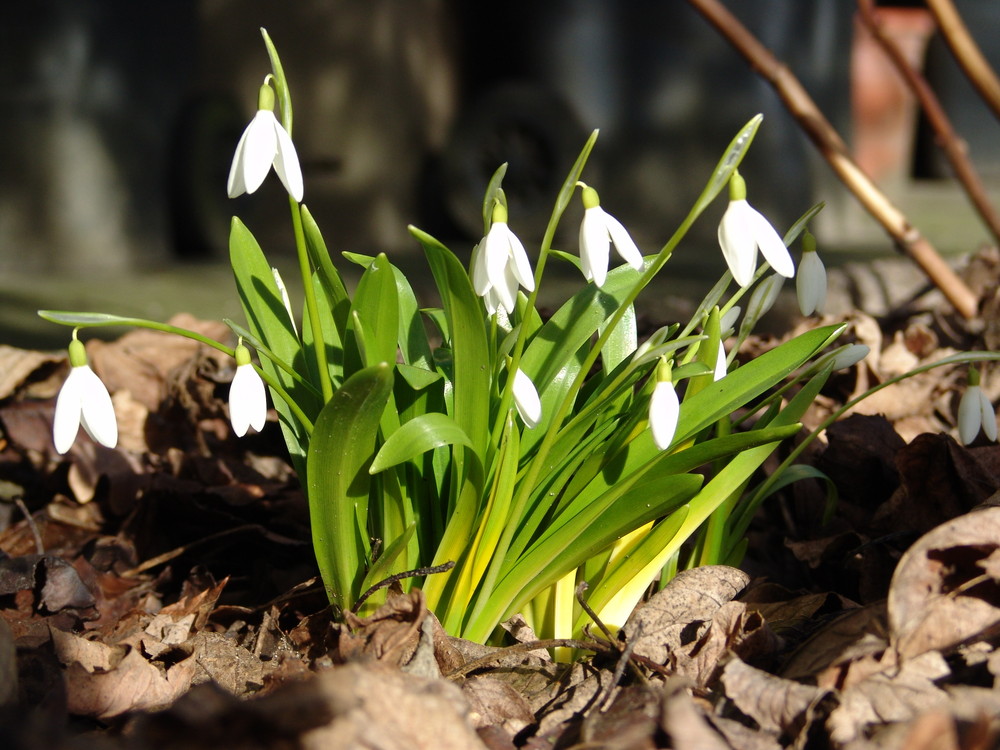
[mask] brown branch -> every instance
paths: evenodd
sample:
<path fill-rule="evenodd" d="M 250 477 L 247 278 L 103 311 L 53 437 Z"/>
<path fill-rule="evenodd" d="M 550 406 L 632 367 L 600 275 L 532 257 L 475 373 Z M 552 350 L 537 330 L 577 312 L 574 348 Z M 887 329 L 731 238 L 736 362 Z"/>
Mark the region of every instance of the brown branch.
<path fill-rule="evenodd" d="M 1000 120 L 1000 81 L 992 67 L 983 55 L 965 25 L 951 0 L 927 0 L 927 5 L 934 17 L 941 34 L 959 65 L 996 117 Z"/>
<path fill-rule="evenodd" d="M 860 18 L 914 94 L 936 134 L 937 145 L 941 148 L 968 197 L 996 240 L 1000 243 L 1000 219 L 990 201 L 983 183 L 968 157 L 966 144 L 957 134 L 934 92 L 924 77 L 909 63 L 896 42 L 890 38 L 872 0 L 858 0 Z"/>
<path fill-rule="evenodd" d="M 977 315 L 977 297 L 941 257 L 931 243 L 917 230 L 853 160 L 845 143 L 791 71 L 762 44 L 717 0 L 688 0 L 690 4 L 712 24 L 748 62 L 754 70 L 772 85 L 785 105 L 840 179 L 893 239 L 898 249 L 914 261 L 963 317 L 970 319 Z"/>

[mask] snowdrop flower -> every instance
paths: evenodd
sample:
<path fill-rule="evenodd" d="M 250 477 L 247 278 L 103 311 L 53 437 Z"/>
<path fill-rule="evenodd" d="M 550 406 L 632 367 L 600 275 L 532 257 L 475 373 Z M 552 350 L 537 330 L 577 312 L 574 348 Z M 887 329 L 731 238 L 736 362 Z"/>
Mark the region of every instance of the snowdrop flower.
<path fill-rule="evenodd" d="M 752 282 L 757 263 L 758 247 L 775 272 L 787 278 L 793 277 L 795 272 L 793 261 L 781 238 L 766 218 L 746 202 L 746 190 L 745 181 L 735 170 L 730 180 L 730 202 L 718 228 L 719 242 L 728 266 L 736 282 L 743 288 Z"/>
<path fill-rule="evenodd" d="M 827 291 L 827 276 L 825 267 L 816 250 L 816 241 L 812 234 L 806 231 L 803 237 L 803 254 L 800 263 L 796 280 L 796 292 L 800 310 L 803 316 L 822 313 L 825 303 Z"/>
<path fill-rule="evenodd" d="M 251 363 L 249 350 L 240 342 L 235 349 L 236 371 L 231 384 L 229 399 L 230 417 L 234 432 L 239 437 L 243 437 L 251 426 L 259 433 L 263 428 L 266 420 L 267 407 L 264 383 Z"/>
<path fill-rule="evenodd" d="M 473 251 L 471 262 L 471 273 L 474 289 L 483 299 L 489 313 L 493 315 L 501 305 L 508 314 L 514 310 L 518 285 L 530 292 L 534 290 L 533 274 L 527 254 L 522 244 L 507 224 L 507 209 L 499 203 L 494 206 L 491 226 L 487 234 Z"/>
<path fill-rule="evenodd" d="M 979 384 L 980 380 L 979 372 L 974 368 L 970 368 L 967 388 L 960 401 L 958 412 L 958 421 L 959 435 L 963 444 L 967 445 L 973 442 L 981 429 L 985 436 L 992 441 L 997 441 L 998 433 L 995 413 L 991 403 Z"/>
<path fill-rule="evenodd" d="M 619 255 L 635 270 L 642 270 L 643 260 L 641 253 L 623 225 L 616 219 L 601 208 L 597 190 L 585 185 L 582 189 L 582 199 L 585 209 L 579 236 L 581 267 L 587 280 L 593 280 L 597 287 L 601 287 L 606 279 L 609 264 L 610 244 L 613 243 Z"/>
<path fill-rule="evenodd" d="M 513 395 L 516 408 L 522 420 L 529 429 L 536 427 L 541 418 L 541 405 L 538 393 L 532 381 L 519 367 L 515 373 L 513 387 Z"/>
<path fill-rule="evenodd" d="M 252 194 L 260 187 L 272 166 L 290 196 L 297 202 L 302 202 L 304 189 L 301 168 L 292 139 L 274 115 L 274 93 L 267 81 L 260 87 L 258 111 L 244 131 L 238 143 L 228 178 L 227 189 L 229 198 L 235 198 L 244 193 Z"/>
<path fill-rule="evenodd" d="M 58 395 L 55 408 L 53 430 L 54 445 L 59 454 L 65 454 L 73 444 L 81 424 L 92 439 L 109 448 L 117 447 L 118 431 L 112 400 L 106 387 L 89 366 L 84 345 L 74 335 L 69 347 L 70 372 Z"/>
<path fill-rule="evenodd" d="M 723 342 L 720 339 L 719 343 L 717 357 L 712 381 L 717 382 L 727 375 L 727 356 Z"/>
<path fill-rule="evenodd" d="M 679 400 L 671 378 L 671 364 L 665 359 L 661 359 L 656 371 L 656 382 L 650 401 L 648 418 L 650 428 L 654 442 L 658 449 L 665 450 L 672 444 L 679 417 Z"/>

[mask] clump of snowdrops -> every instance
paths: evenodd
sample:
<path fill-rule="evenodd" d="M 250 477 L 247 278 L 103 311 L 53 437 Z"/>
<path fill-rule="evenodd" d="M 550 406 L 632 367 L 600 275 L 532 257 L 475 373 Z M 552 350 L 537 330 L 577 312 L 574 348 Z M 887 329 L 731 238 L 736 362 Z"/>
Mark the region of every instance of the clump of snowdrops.
<path fill-rule="evenodd" d="M 759 468 L 781 443 L 800 431 L 799 420 L 834 369 L 857 362 L 867 351 L 858 345 L 833 347 L 845 326 L 819 326 L 738 367 L 734 354 L 797 268 L 788 248 L 803 237 L 796 289 L 804 315 L 823 310 L 827 278 L 807 226 L 816 206 L 782 236 L 750 205 L 739 167 L 762 121 L 757 115 L 734 136 L 685 219 L 659 251 L 643 252 L 583 178 L 598 133 L 589 137 L 559 192 L 541 244 L 530 253 L 518 238 L 503 187 L 503 164 L 484 190 L 482 240 L 472 249 L 470 267 L 435 238 L 412 226 L 436 285 L 441 307 L 422 308 L 407 278 L 385 255 L 342 254 L 364 270 L 351 295 L 303 198 L 304 182 L 293 142 L 291 95 L 275 47 L 263 31 L 271 66 L 258 93 L 258 110 L 237 145 L 227 186 L 230 198 L 256 191 L 272 170 L 287 190 L 300 272 L 297 306 L 247 226 L 233 217 L 229 253 L 246 323 L 229 321 L 236 347 L 167 324 L 100 313 L 40 312 L 44 318 L 74 327 L 68 379 L 57 400 L 53 439 L 60 454 L 70 449 L 81 424 L 93 439 L 112 448 L 118 439 L 109 393 L 90 369 L 77 331 L 93 326 L 132 325 L 188 336 L 235 358 L 229 408 L 236 434 L 264 428 L 269 391 L 289 453 L 308 500 L 316 560 L 332 605 L 342 610 L 377 606 L 380 594 L 363 599 L 371 587 L 391 577 L 423 589 L 429 607 L 452 634 L 485 642 L 504 619 L 521 612 L 540 636 L 569 637 L 580 633 L 589 617 L 574 595 L 585 580 L 589 607 L 606 624 L 619 627 L 646 592 L 691 565 L 741 562 L 750 517 L 781 479 L 780 472 L 752 486 Z M 635 306 L 641 293 L 668 262 L 699 215 L 727 188 L 729 203 L 719 227 L 719 243 L 730 270 L 707 292 L 690 321 L 662 328 L 638 342 Z M 535 305 L 549 263 L 571 263 L 581 271 L 580 288 L 546 319 Z M 995 437 L 994 412 L 975 381 L 961 409 L 963 439 L 983 426 Z M 578 253 L 558 251 L 551 246 L 563 213 L 572 200 L 583 201 Z M 611 247 L 623 262 L 611 268 Z"/>

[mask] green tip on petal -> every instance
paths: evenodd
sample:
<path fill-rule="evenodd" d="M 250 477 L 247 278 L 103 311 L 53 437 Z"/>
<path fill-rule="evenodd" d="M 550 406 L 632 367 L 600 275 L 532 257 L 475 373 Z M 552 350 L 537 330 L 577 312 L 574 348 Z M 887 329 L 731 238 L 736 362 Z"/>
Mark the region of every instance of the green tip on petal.
<path fill-rule="evenodd" d="M 734 170 L 729 183 L 729 187 L 730 201 L 746 200 L 746 186 L 745 181 L 739 173 L 740 172 Z"/>
<path fill-rule="evenodd" d="M 259 89 L 258 98 L 258 110 L 265 111 L 273 111 L 275 104 L 275 94 L 269 83 L 265 82 Z"/>
<path fill-rule="evenodd" d="M 237 345 L 234 351 L 234 356 L 238 367 L 239 366 L 248 365 L 251 361 L 250 353 L 247 347 L 246 347 L 241 343 Z"/>
<path fill-rule="evenodd" d="M 70 363 L 72 367 L 78 367 L 88 365 L 88 360 L 83 342 L 75 338 L 70 343 L 68 349 Z"/>
<path fill-rule="evenodd" d="M 979 386 L 981 378 L 980 377 L 980 373 L 978 369 L 970 366 L 968 373 L 967 386 Z"/>
<path fill-rule="evenodd" d="M 587 209 L 598 207 L 600 203 L 599 195 L 595 189 L 589 186 L 584 186 L 582 192 L 581 196 L 584 208 Z"/>
<path fill-rule="evenodd" d="M 492 213 L 492 222 L 495 223 L 499 222 L 502 223 L 507 223 L 508 219 L 508 213 L 506 208 L 501 202 L 495 202 Z"/>

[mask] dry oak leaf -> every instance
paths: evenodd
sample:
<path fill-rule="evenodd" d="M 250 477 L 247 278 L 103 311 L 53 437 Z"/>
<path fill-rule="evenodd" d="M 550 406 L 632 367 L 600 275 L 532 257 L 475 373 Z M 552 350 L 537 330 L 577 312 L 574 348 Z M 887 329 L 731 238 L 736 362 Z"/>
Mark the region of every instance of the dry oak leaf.
<path fill-rule="evenodd" d="M 735 568 L 719 565 L 701 567 L 681 572 L 667 586 L 634 612 L 623 629 L 626 637 L 635 641 L 635 654 L 670 667 L 680 674 L 692 678 L 700 685 L 707 685 L 715 676 L 720 659 L 730 649 L 744 654 L 772 647 L 775 639 L 758 612 L 747 612 L 747 604 L 731 601 L 749 582 L 749 575 Z"/>
<path fill-rule="evenodd" d="M 1000 543 L 1000 507 L 987 507 L 956 518 L 937 527 L 918 539 L 902 557 L 892 578 L 887 602 L 891 642 L 903 660 L 934 650 L 948 650 L 970 639 L 988 637 L 1000 630 L 1000 583 L 988 572 Z"/>

